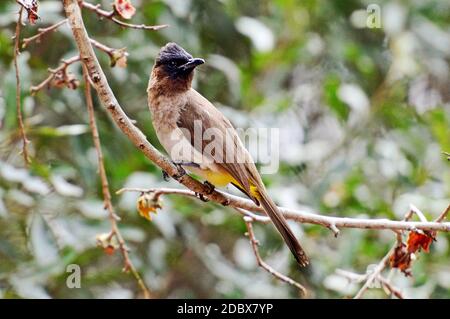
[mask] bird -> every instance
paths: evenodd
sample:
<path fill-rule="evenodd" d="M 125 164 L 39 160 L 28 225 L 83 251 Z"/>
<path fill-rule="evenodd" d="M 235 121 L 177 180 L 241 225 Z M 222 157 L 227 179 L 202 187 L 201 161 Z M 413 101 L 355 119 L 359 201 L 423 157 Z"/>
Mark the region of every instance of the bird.
<path fill-rule="evenodd" d="M 215 186 L 222 187 L 232 184 L 245 194 L 257 205 L 262 207 L 282 237 L 300 266 L 307 266 L 310 262 L 304 250 L 288 225 L 286 220 L 269 195 L 253 160 L 250 154 L 244 146 L 231 122 L 207 99 L 194 89 L 192 85 L 194 70 L 206 61 L 201 58 L 195 58 L 179 45 L 173 42 L 169 42 L 160 49 L 152 69 L 147 90 L 149 107 L 155 132 L 161 144 L 169 155 L 172 161 L 182 169 L 205 180 L 205 184 L 211 186 L 213 191 Z"/>

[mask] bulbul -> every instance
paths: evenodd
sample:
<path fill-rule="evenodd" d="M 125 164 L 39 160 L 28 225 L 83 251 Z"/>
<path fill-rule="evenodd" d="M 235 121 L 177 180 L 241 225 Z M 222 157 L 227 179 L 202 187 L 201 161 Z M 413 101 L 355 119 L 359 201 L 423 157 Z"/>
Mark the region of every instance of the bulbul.
<path fill-rule="evenodd" d="M 307 256 L 289 227 L 285 219 L 269 196 L 251 156 L 240 140 L 236 131 L 228 119 L 204 97 L 191 86 L 194 74 L 194 68 L 206 62 L 202 59 L 193 57 L 177 44 L 169 43 L 160 50 L 153 67 L 147 91 L 148 95 L 148 101 L 154 127 L 160 142 L 174 162 L 190 172 L 206 180 L 210 185 L 219 186 L 225 186 L 231 183 L 244 193 L 258 205 L 261 205 L 281 235 L 300 265 L 305 267 L 309 262 Z"/>

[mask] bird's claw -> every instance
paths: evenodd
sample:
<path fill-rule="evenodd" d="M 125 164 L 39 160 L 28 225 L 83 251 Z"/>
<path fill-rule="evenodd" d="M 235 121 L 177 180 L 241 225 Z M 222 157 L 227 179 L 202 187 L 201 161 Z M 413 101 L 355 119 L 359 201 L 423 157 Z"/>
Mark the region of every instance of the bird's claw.
<path fill-rule="evenodd" d="M 207 181 L 206 181 L 202 184 L 207 188 L 206 193 L 208 195 L 209 195 L 213 193 L 215 189 L 215 186 L 209 182 Z"/>
<path fill-rule="evenodd" d="M 162 174 L 164 181 L 168 182 L 170 180 L 170 176 L 169 175 L 166 171 L 162 170 Z"/>
<path fill-rule="evenodd" d="M 174 163 L 174 164 L 176 167 L 178 172 L 171 177 L 178 181 L 185 175 L 186 175 L 186 171 L 185 170 L 181 165 L 182 164 Z"/>
<path fill-rule="evenodd" d="M 226 200 L 221 203 L 223 206 L 229 206 L 230 205 L 230 201 L 227 197 L 227 199 L 224 199 Z"/>
<path fill-rule="evenodd" d="M 184 164 L 176 162 L 171 162 L 176 166 L 177 170 L 177 173 L 171 176 L 170 176 L 166 171 L 162 170 L 163 179 L 167 182 L 170 180 L 170 177 L 178 181 L 185 175 L 186 175 L 186 171 L 185 170 L 182 166 Z"/>

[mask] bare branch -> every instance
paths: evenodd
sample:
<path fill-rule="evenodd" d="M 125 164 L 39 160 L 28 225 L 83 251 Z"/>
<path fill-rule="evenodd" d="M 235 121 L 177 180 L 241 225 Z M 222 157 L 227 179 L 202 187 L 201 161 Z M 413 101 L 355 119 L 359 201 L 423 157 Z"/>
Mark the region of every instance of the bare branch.
<path fill-rule="evenodd" d="M 389 260 L 389 258 L 394 251 L 397 245 L 396 243 L 383 258 L 375 268 L 372 273 L 368 276 L 366 281 L 364 284 L 355 296 L 354 299 L 360 299 L 366 291 L 372 284 L 375 280 L 375 279 L 379 277 L 381 273 L 386 267 Z"/>
<path fill-rule="evenodd" d="M 136 29 L 156 31 L 166 27 L 168 27 L 168 25 L 160 25 L 150 26 L 143 24 L 138 24 L 140 25 L 127 23 L 120 20 L 115 17 L 116 13 L 114 10 L 110 11 L 103 10 L 100 5 L 95 5 L 85 1 L 81 1 L 80 3 L 82 7 L 92 11 L 96 13 L 99 16 L 108 19 L 121 26 L 122 27 Z"/>
<path fill-rule="evenodd" d="M 112 228 L 110 236 L 115 236 L 118 242 L 125 264 L 124 271 L 130 271 L 136 279 L 146 299 L 150 299 L 150 292 L 146 286 L 138 272 L 129 257 L 128 250 L 124 239 L 117 225 L 117 218 L 111 201 L 111 197 L 107 175 L 104 165 L 103 154 L 101 149 L 101 145 L 95 118 L 93 103 L 91 93 L 91 86 L 88 77 L 88 73 L 85 66 L 83 64 L 83 75 L 85 82 L 85 93 L 86 101 L 89 117 L 89 124 L 92 132 L 92 136 L 97 155 L 99 175 L 101 180 L 103 197 L 104 199 L 104 206 L 108 213 Z"/>
<path fill-rule="evenodd" d="M 416 222 L 404 220 L 398 221 L 383 219 L 371 219 L 357 218 L 337 217 L 315 214 L 308 212 L 283 207 L 279 207 L 285 218 L 299 222 L 320 225 L 331 229 L 346 228 L 374 229 L 399 231 L 404 230 L 408 231 L 417 229 L 421 230 L 450 232 L 450 223 L 430 222 Z M 271 221 L 268 217 L 255 215 L 259 217 L 249 215 L 249 212 L 259 212 L 264 213 L 264 211 L 260 206 L 256 206 L 251 200 L 219 191 L 215 191 L 221 194 L 229 203 L 229 207 L 242 209 L 239 212 L 245 215 L 255 218 L 256 221 L 263 222 Z M 167 188 L 122 188 L 115 193 L 120 194 L 128 191 L 137 192 L 156 192 L 162 194 L 173 194 L 197 198 L 196 193 L 190 190 Z M 203 194 L 207 197 L 209 195 Z M 215 201 L 214 197 L 212 200 Z"/>
<path fill-rule="evenodd" d="M 400 299 L 405 299 L 405 298 L 402 292 L 397 287 L 393 286 L 391 282 L 380 274 L 379 274 L 376 279 L 380 282 L 385 291 L 388 295 L 393 295 Z M 370 274 L 359 274 L 352 272 L 340 269 L 336 269 L 336 274 L 346 278 L 352 282 L 360 283 L 366 280 Z"/>
<path fill-rule="evenodd" d="M 39 41 L 41 37 L 45 35 L 47 33 L 55 30 L 59 27 L 66 23 L 67 23 L 67 19 L 64 19 L 64 20 L 45 28 L 39 28 L 37 34 L 31 37 L 23 39 L 22 46 L 23 49 L 27 47 L 29 43 L 33 42 L 34 41 Z"/>
<path fill-rule="evenodd" d="M 80 56 L 75 56 L 66 60 L 62 60 L 60 66 L 55 69 L 50 69 L 48 70 L 50 74 L 46 79 L 37 85 L 30 88 L 31 94 L 34 94 L 41 90 L 46 86 L 54 79 L 56 75 L 62 73 L 60 72 L 65 72 L 68 66 L 77 62 L 80 61 Z"/>
<path fill-rule="evenodd" d="M 435 221 L 435 222 L 439 223 L 446 219 L 446 218 L 448 215 L 450 211 L 450 205 L 448 205 L 446 209 L 443 212 Z"/>
<path fill-rule="evenodd" d="M 27 146 L 29 142 L 25 132 L 25 128 L 22 115 L 21 100 L 21 85 L 19 68 L 17 59 L 19 54 L 20 54 L 19 49 L 20 36 L 22 20 L 22 15 L 24 6 L 22 3 L 19 10 L 18 19 L 16 25 L 15 33 L 14 38 L 14 50 L 13 61 L 15 70 L 16 82 L 16 110 L 19 128 L 22 140 L 22 153 L 24 160 L 26 166 L 31 162 L 28 152 Z"/>
<path fill-rule="evenodd" d="M 129 54 L 126 50 L 126 47 L 125 47 L 118 49 L 112 48 L 96 40 L 92 39 L 90 39 L 91 44 L 108 55 L 110 59 L 110 66 L 113 67 L 117 64 L 118 65 L 123 67 L 126 66 L 126 61 Z"/>
<path fill-rule="evenodd" d="M 95 46 L 95 47 L 109 55 L 111 57 L 116 49 L 110 47 L 98 41 L 91 38 L 90 40 L 91 44 Z"/>
<path fill-rule="evenodd" d="M 265 262 L 260 256 L 258 247 L 259 243 L 255 236 L 253 229 L 253 224 L 252 226 L 253 219 L 250 217 L 243 217 L 247 228 L 247 234 L 250 240 L 251 245 L 258 264 L 261 267 L 271 274 L 275 277 L 282 281 L 294 286 L 299 289 L 304 296 L 307 294 L 307 289 L 297 282 L 290 278 L 278 272 Z"/>
<path fill-rule="evenodd" d="M 396 287 L 391 284 L 390 281 L 383 277 L 384 276 L 379 275 L 378 278 L 384 288 L 388 290 L 391 294 L 400 299 L 405 299 L 405 298 L 402 292 Z"/>
<path fill-rule="evenodd" d="M 413 214 L 414 212 L 422 222 L 427 222 L 427 220 L 423 213 L 414 205 L 412 204 L 410 204 L 410 210 Z"/>

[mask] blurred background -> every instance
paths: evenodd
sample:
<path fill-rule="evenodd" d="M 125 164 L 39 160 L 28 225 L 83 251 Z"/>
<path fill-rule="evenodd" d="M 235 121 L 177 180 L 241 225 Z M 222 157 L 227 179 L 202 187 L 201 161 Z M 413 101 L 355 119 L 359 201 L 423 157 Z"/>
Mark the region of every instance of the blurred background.
<path fill-rule="evenodd" d="M 177 42 L 195 56 L 203 57 L 208 62 L 196 72 L 195 87 L 225 113 L 237 127 L 274 127 L 280 130 L 280 167 L 278 173 L 263 177 L 273 199 L 281 205 L 336 216 L 401 219 L 413 203 L 431 220 L 443 211 L 450 201 L 450 164 L 441 152 L 450 151 L 450 2 L 444 0 L 408 1 L 182 0 L 144 1 L 132 0 L 137 12 L 131 23 L 170 24 L 168 28 L 156 32 L 124 29 L 83 9 L 86 26 L 91 37 L 114 48 L 126 47 L 129 54 L 127 68 L 110 67 L 108 55 L 97 53 L 115 94 L 127 113 L 153 144 L 161 149 L 152 127 L 146 99 L 146 85 L 158 49 L 169 41 Z M 12 63 L 14 30 L 18 7 L 14 1 L 0 1 L 0 298 L 137 298 L 142 296 L 134 277 L 121 272 L 123 261 L 119 252 L 109 255 L 96 246 L 96 235 L 110 231 L 110 224 L 103 206 L 95 152 L 88 125 L 88 117 L 82 90 L 46 89 L 31 97 L 29 87 L 46 79 L 48 67 L 56 67 L 60 60 L 77 54 L 69 28 L 64 26 L 23 50 L 19 58 L 22 86 L 22 100 L 33 162 L 25 169 L 15 111 L 15 75 Z M 122 220 L 119 225 L 129 246 L 131 258 L 154 295 L 163 298 L 270 298 L 296 298 L 300 296 L 295 288 L 277 280 L 257 266 L 242 218 L 230 208 L 177 196 L 163 197 L 163 207 L 151 223 L 136 212 L 136 192 L 113 196 L 113 203 Z M 310 290 L 310 298 L 341 298 L 354 295 L 360 287 L 335 273 L 338 268 L 364 274 L 385 255 L 395 241 L 394 232 L 342 229 L 338 239 L 324 227 L 291 223 L 292 228 L 311 257 L 312 266 L 300 270 L 272 225 L 255 224 L 256 237 L 260 240 L 262 257 L 273 267 L 299 281 Z M 117 128 L 95 97 L 95 109 L 112 193 L 123 187 L 181 187 L 174 182 L 164 182 L 160 171 L 137 150 Z M 450 298 L 449 235 L 439 234 L 429 254 L 420 254 L 409 278 L 396 271 L 391 271 L 392 282 L 411 298 Z M 22 37 L 34 35 L 39 27 L 48 26 L 64 18 L 61 2 L 41 0 L 39 8 L 40 19 L 35 26 L 25 25 Z M 82 273 L 80 290 L 66 287 L 68 264 L 79 264 Z M 376 3 L 381 9 L 381 28 L 368 28 L 366 7 Z M 371 289 L 366 297 L 386 298 L 382 289 Z M 69 68 L 82 81 L 80 64 Z M 112 1 L 95 1 L 110 11 Z"/>

